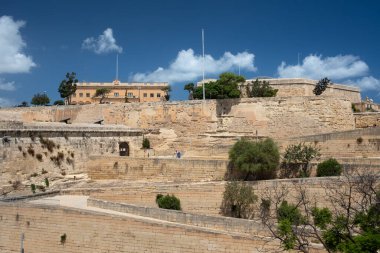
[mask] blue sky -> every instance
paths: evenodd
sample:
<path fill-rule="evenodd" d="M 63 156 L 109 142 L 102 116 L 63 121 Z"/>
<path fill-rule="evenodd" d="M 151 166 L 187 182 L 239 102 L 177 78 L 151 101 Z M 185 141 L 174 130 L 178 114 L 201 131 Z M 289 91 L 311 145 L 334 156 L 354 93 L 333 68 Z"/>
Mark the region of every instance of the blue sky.
<path fill-rule="evenodd" d="M 80 81 L 111 82 L 115 77 L 115 55 L 119 52 L 119 80 L 124 81 L 169 81 L 173 87 L 172 98 L 176 100 L 186 99 L 187 95 L 183 88 L 184 84 L 201 80 L 201 29 L 205 28 L 206 78 L 216 77 L 223 71 L 237 72 L 240 66 L 241 74 L 248 78 L 259 76 L 284 77 L 303 77 L 317 79 L 327 76 L 335 83 L 348 83 L 362 87 L 362 97 L 368 96 L 380 102 L 380 14 L 380 1 L 308 0 L 273 0 L 251 1 L 238 0 L 146 1 L 142 0 L 116 1 L 38 1 L 2 0 L 0 10 L 0 106 L 18 104 L 24 100 L 29 102 L 35 93 L 46 91 L 53 101 L 60 98 L 57 89 L 66 72 L 75 71 Z"/>

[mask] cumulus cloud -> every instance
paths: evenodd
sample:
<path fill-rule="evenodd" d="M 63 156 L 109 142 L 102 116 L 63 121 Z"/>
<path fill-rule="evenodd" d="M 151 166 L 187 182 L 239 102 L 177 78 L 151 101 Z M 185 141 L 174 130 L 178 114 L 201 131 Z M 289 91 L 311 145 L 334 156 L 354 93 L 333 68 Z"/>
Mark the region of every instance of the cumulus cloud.
<path fill-rule="evenodd" d="M 351 55 L 340 55 L 332 57 L 327 57 L 323 58 L 322 56 L 314 55 L 309 55 L 303 59 L 302 64 L 292 65 L 287 65 L 284 61 L 279 65 L 277 69 L 279 77 L 284 78 L 308 78 L 318 80 L 324 77 L 327 77 L 335 81 L 360 87 L 362 91 L 371 90 L 375 90 L 380 88 L 380 80 L 368 75 L 369 69 L 368 65 L 363 61 L 359 59 L 359 57 Z"/>
<path fill-rule="evenodd" d="M 298 77 L 302 77 L 314 79 L 319 79 L 327 76 L 332 79 L 340 80 L 354 77 L 363 76 L 367 74 L 369 69 L 368 65 L 357 57 L 352 55 L 340 55 L 332 57 L 325 57 L 314 55 L 310 55 L 305 57 L 301 65 L 288 65 L 283 61 L 278 68 L 278 73 L 279 77 L 289 78 Z"/>
<path fill-rule="evenodd" d="M 25 21 L 14 21 L 12 17 L 8 16 L 0 16 L 0 21 L 0 73 L 18 73 L 29 72 L 32 67 L 37 66 L 33 61 L 31 56 L 28 56 L 23 53 L 23 49 L 26 47 L 26 43 L 23 40 L 20 33 L 20 29 L 25 25 Z"/>
<path fill-rule="evenodd" d="M 111 28 L 107 28 L 103 33 L 103 34 L 99 35 L 98 38 L 90 37 L 85 39 L 82 44 L 82 48 L 85 49 L 93 51 L 97 54 L 104 54 L 112 52 L 116 52 L 121 53 L 122 51 L 122 47 L 116 44 L 116 40 L 113 36 L 113 31 Z"/>
<path fill-rule="evenodd" d="M 16 89 L 14 83 L 15 82 L 5 82 L 5 80 L 1 78 L 0 79 L 0 90 L 9 91 L 14 91 Z"/>
<path fill-rule="evenodd" d="M 133 81 L 143 82 L 162 81 L 173 83 L 187 81 L 192 81 L 202 76 L 202 72 L 203 60 L 201 55 L 195 55 L 192 49 L 181 50 L 174 61 L 166 68 L 159 67 L 155 71 L 146 73 L 137 73 L 132 76 Z M 256 71 L 257 69 L 254 65 L 254 54 L 246 52 L 238 53 L 235 55 L 229 52 L 225 52 L 223 56 L 218 59 L 214 59 L 211 55 L 205 55 L 205 74 L 208 75 L 212 74 L 212 75 L 231 70 L 236 69 L 240 66 L 241 69 L 249 71 Z"/>

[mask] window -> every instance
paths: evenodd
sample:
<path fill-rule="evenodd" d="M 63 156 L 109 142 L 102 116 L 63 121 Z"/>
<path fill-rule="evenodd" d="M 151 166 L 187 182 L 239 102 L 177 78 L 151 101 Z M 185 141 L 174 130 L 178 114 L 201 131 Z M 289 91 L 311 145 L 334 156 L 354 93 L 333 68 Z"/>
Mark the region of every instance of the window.
<path fill-rule="evenodd" d="M 79 93 L 79 97 L 83 97 L 83 93 Z"/>
<path fill-rule="evenodd" d="M 133 93 L 128 93 L 127 96 L 128 98 L 132 98 L 133 97 Z"/>
<path fill-rule="evenodd" d="M 114 95 L 114 97 L 119 97 L 119 93 L 117 92 L 115 92 Z"/>
<path fill-rule="evenodd" d="M 90 97 L 90 93 L 86 93 L 86 97 Z"/>
<path fill-rule="evenodd" d="M 154 97 L 154 93 L 150 93 L 150 97 Z"/>
<path fill-rule="evenodd" d="M 161 93 L 157 93 L 157 97 L 161 97 Z"/>
<path fill-rule="evenodd" d="M 147 93 L 143 93 L 143 97 L 147 97 Z"/>

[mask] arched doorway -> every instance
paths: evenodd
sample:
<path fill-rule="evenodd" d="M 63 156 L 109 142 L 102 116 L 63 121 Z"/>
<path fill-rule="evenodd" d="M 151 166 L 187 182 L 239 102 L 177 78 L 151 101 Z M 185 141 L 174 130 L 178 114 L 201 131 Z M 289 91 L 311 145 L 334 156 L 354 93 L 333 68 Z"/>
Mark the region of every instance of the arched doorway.
<path fill-rule="evenodd" d="M 129 156 L 129 146 L 128 142 L 122 142 L 120 143 L 119 144 L 119 148 L 120 156 Z"/>

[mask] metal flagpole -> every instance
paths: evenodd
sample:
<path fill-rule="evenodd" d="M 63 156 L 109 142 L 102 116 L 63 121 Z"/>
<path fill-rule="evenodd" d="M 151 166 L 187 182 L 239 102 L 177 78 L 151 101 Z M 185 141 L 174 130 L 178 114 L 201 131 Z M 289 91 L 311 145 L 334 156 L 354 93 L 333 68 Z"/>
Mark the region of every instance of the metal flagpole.
<path fill-rule="evenodd" d="M 202 29 L 202 51 L 203 59 L 202 64 L 203 62 L 202 67 L 203 76 L 203 80 L 202 83 L 203 81 L 202 87 L 203 85 L 203 100 L 205 100 L 205 85 L 204 81 L 205 77 L 205 64 L 204 49 L 204 29 Z"/>
<path fill-rule="evenodd" d="M 116 62 L 116 80 L 118 80 L 118 55 L 117 53 Z"/>

